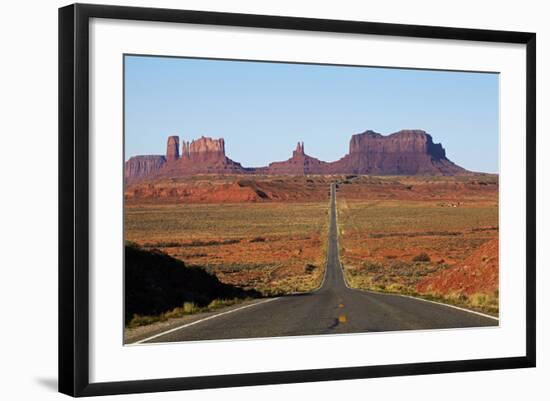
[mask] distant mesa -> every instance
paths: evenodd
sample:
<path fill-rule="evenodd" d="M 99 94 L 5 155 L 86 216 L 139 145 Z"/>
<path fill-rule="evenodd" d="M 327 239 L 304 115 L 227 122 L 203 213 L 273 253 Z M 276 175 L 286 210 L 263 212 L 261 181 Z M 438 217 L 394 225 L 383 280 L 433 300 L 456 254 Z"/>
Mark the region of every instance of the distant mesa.
<path fill-rule="evenodd" d="M 125 164 L 124 176 L 126 181 L 136 180 L 148 177 L 158 172 L 166 164 L 166 160 L 165 156 L 159 155 L 145 155 L 143 156 L 135 156 L 129 159 Z"/>
<path fill-rule="evenodd" d="M 465 175 L 473 174 L 449 160 L 442 145 L 434 142 L 429 134 L 422 130 L 402 130 L 386 136 L 370 130 L 351 136 L 348 154 L 334 162 L 325 162 L 306 154 L 303 142 L 299 142 L 289 160 L 272 162 L 267 167 L 247 168 L 227 157 L 225 153 L 225 143 L 223 138 L 215 139 L 203 136 L 190 142 L 183 141 L 180 148 L 180 139 L 177 135 L 168 137 L 166 156 L 154 155 L 134 156 L 125 163 L 125 180 L 129 182 L 143 179 L 184 176 L 196 174 L 255 174 L 278 175 L 339 174 L 402 175 Z"/>
<path fill-rule="evenodd" d="M 340 172 L 360 174 L 385 175 L 460 175 L 470 173 L 447 159 L 445 151 L 441 144 L 435 144 L 429 134 L 422 130 L 402 130 L 387 136 L 369 130 L 359 134 L 353 135 L 350 142 L 349 153 L 341 159 L 331 164 L 331 171 L 335 173 Z"/>

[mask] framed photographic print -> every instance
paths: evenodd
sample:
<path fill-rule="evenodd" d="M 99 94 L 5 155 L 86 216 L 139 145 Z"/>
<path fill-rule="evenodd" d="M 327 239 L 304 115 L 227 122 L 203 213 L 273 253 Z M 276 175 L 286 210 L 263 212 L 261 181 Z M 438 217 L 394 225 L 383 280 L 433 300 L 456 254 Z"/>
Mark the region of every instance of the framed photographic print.
<path fill-rule="evenodd" d="M 257 15 L 77 4 L 59 9 L 59 390 L 65 394 L 82 396 L 533 367 L 535 360 L 535 33 L 530 33 Z"/>

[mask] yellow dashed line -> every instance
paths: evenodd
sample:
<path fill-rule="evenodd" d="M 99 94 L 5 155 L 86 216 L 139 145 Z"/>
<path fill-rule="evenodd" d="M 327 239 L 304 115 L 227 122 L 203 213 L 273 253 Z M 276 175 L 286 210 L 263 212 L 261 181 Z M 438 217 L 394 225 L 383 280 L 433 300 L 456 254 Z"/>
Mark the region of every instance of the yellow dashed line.
<path fill-rule="evenodd" d="M 337 306 L 340 308 L 344 308 L 344 304 L 342 303 L 341 303 Z"/>
<path fill-rule="evenodd" d="M 345 315 L 339 315 L 338 319 L 339 323 L 346 323 L 347 321 L 347 319 Z"/>

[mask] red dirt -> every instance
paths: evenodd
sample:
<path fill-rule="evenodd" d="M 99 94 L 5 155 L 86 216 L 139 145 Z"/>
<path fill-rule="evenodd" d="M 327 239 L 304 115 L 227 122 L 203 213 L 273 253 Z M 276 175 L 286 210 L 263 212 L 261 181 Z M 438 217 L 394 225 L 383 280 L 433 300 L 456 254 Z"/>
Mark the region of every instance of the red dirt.
<path fill-rule="evenodd" d="M 428 277 L 417 284 L 417 291 L 422 293 L 427 292 L 441 293 L 446 294 L 455 292 L 467 295 L 471 295 L 475 293 L 490 293 L 498 290 L 499 282 L 499 247 L 498 238 L 487 241 L 482 245 L 460 264 L 448 269 L 434 274 Z"/>
<path fill-rule="evenodd" d="M 362 176 L 346 181 L 339 186 L 339 191 L 344 198 L 351 200 L 407 200 L 430 201 L 441 201 L 440 207 L 459 207 L 467 203 L 498 203 L 498 176 L 492 175 L 480 175 L 468 177 L 446 177 L 442 179 L 438 177 L 384 177 Z"/>
<path fill-rule="evenodd" d="M 243 175 L 227 177 L 215 176 L 207 176 L 197 179 L 166 179 L 130 184 L 125 189 L 125 200 L 127 204 L 152 203 L 229 203 L 279 201 L 322 201 L 328 199 L 328 192 L 330 177 L 287 177 L 283 179 L 274 177 L 257 177 L 251 178 Z"/>

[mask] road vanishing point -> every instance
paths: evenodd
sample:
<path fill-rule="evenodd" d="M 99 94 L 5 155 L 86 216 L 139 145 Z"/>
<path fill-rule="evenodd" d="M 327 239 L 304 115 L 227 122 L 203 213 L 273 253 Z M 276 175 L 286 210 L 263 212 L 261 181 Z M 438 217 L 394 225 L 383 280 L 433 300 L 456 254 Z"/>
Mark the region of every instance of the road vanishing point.
<path fill-rule="evenodd" d="M 263 299 L 259 302 L 209 316 L 178 327 L 174 327 L 141 340 L 136 343 L 153 343 L 206 340 L 286 336 L 356 333 L 407 330 L 437 329 L 494 326 L 498 326 L 499 322 L 497 318 L 449 305 L 401 295 L 380 293 L 349 288 L 346 283 L 339 256 L 336 204 L 336 186 L 332 183 L 330 191 L 330 216 L 325 276 L 321 287 L 314 292 Z"/>

